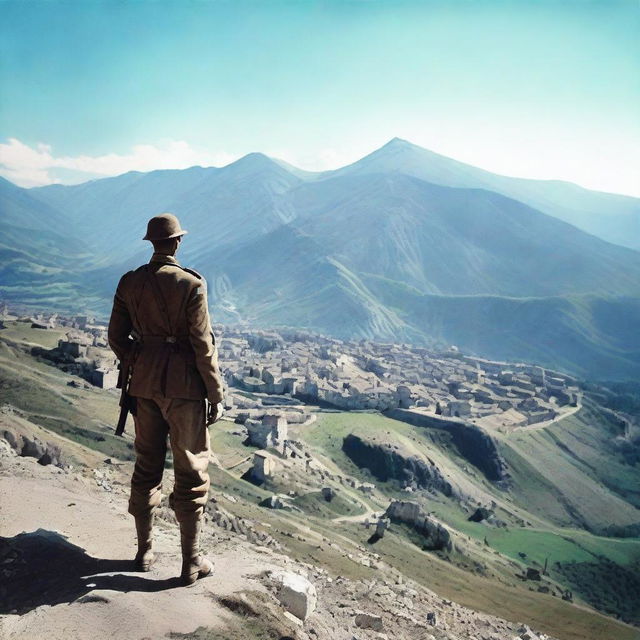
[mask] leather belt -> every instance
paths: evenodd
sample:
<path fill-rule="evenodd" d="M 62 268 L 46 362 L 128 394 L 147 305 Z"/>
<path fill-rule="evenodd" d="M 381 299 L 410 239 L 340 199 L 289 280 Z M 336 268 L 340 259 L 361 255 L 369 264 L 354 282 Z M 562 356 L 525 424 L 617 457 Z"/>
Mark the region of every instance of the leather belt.
<path fill-rule="evenodd" d="M 188 336 L 174 336 L 154 335 L 142 334 L 140 342 L 144 345 L 148 345 L 161 346 L 166 344 L 173 345 L 183 344 L 185 345 L 190 344 Z"/>

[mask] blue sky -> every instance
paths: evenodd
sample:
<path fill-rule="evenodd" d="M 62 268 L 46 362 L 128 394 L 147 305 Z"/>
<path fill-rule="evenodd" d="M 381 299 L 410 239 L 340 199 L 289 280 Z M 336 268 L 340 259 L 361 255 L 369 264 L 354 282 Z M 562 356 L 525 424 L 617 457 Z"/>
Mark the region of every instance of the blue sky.
<path fill-rule="evenodd" d="M 251 151 L 262 151 L 309 169 L 333 168 L 357 159 L 396 136 L 471 164 L 504 174 L 569 180 L 591 188 L 640 195 L 640 4 L 636 2 L 451 0 L 447 1 L 290 1 L 142 0 L 0 1 L 0 174 L 26 186 L 54 181 L 72 182 L 131 170 L 226 163 Z"/>

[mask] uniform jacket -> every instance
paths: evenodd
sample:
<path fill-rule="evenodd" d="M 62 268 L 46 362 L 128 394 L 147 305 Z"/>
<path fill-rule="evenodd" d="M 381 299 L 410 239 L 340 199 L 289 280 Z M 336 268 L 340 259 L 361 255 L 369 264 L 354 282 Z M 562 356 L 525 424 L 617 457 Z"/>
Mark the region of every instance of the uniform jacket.
<path fill-rule="evenodd" d="M 223 401 L 223 386 L 218 364 L 218 354 L 209 318 L 205 280 L 197 272 L 181 267 L 174 257 L 154 253 L 149 264 L 123 275 L 116 290 L 108 331 L 109 343 L 119 360 L 125 363 L 131 360 L 133 368 L 129 389 L 129 395 L 146 398 L 164 397 L 168 398 L 199 399 L 208 398 L 212 404 Z M 133 330 L 141 338 L 137 345 L 129 337 Z"/>

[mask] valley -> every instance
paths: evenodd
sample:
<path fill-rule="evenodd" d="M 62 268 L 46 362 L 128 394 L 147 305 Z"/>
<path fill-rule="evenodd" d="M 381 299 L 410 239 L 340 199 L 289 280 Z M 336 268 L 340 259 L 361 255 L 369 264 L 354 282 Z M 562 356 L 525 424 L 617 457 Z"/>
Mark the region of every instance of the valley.
<path fill-rule="evenodd" d="M 325 399 L 303 402 L 288 392 L 278 393 L 278 377 L 268 379 L 269 356 L 288 349 L 292 361 L 312 352 L 312 336 L 298 335 L 294 342 L 273 333 L 257 332 L 234 336 L 231 330 L 220 343 L 223 364 L 243 343 L 248 375 L 240 378 L 224 365 L 229 386 L 226 418 L 212 427 L 212 486 L 208 524 L 224 557 L 225 542 L 247 545 L 247 555 L 259 548 L 308 569 L 321 594 L 317 612 L 304 626 L 313 626 L 321 639 L 331 617 L 328 612 L 345 594 L 338 595 L 339 583 L 358 594 L 359 607 L 379 616 L 400 616 L 399 638 L 501 638 L 519 637 L 518 625 L 524 623 L 540 634 L 561 638 L 638 638 L 637 623 L 640 502 L 637 490 L 637 462 L 629 454 L 637 444 L 637 423 L 632 415 L 626 424 L 578 382 L 579 406 L 550 423 L 486 426 L 496 453 L 476 458 L 450 426 L 470 420 L 409 409 L 340 409 Z M 86 483 L 121 511 L 132 460 L 131 425 L 122 439 L 112 435 L 118 410 L 116 391 L 94 387 L 33 354 L 34 348 L 52 348 L 65 332 L 32 328 L 9 321 L 0 333 L 0 383 L 3 446 L 26 455 L 50 456 L 53 463 L 39 468 L 82 473 Z M 335 344 L 329 347 L 324 367 L 356 377 L 357 371 Z M 398 581 L 420 594 L 412 606 L 391 593 Z M 247 622 L 233 616 L 226 624 L 244 638 Z M 421 516 L 387 516 L 392 503 Z M 484 464 L 494 454 L 503 475 L 495 477 Z M 345 608 L 333 610 L 343 629 L 349 628 Z M 25 630 L 37 620 L 28 614 L 19 617 Z M 437 624 L 424 626 L 426 612 L 435 613 Z M 285 417 L 267 428 L 264 415 Z M 76 525 L 74 543 L 85 546 Z M 269 607 L 265 607 L 261 620 L 270 620 Z M 437 526 L 442 542 L 432 536 Z"/>

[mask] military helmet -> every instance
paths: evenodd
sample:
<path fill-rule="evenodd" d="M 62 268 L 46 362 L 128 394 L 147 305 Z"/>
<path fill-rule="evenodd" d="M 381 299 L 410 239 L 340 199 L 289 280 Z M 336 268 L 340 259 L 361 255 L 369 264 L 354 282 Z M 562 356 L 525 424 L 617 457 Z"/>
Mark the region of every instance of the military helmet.
<path fill-rule="evenodd" d="M 147 226 L 147 232 L 143 239 L 151 241 L 157 240 L 170 239 L 189 233 L 185 230 L 181 229 L 180 223 L 177 217 L 170 213 L 162 213 L 150 219 Z"/>

